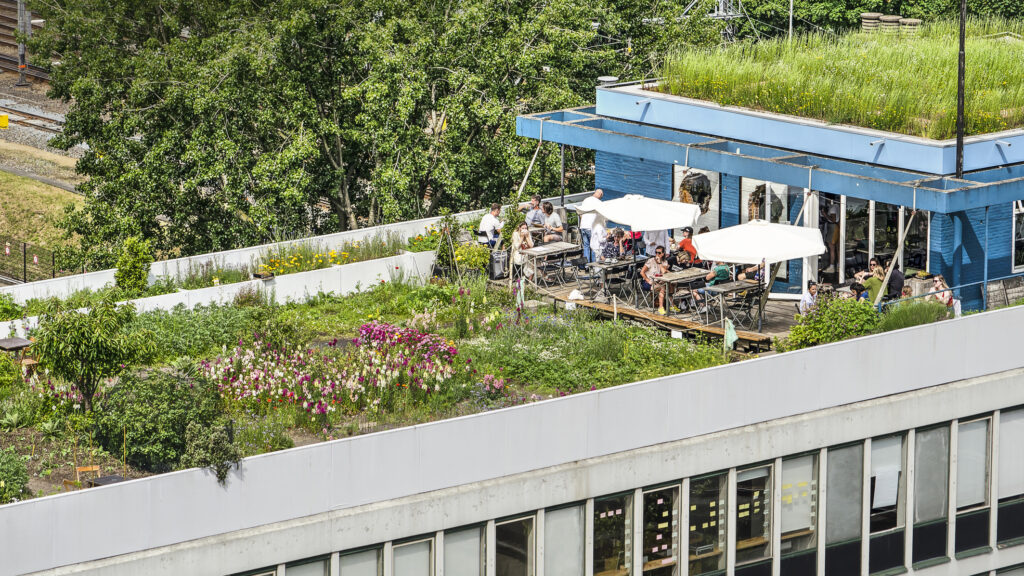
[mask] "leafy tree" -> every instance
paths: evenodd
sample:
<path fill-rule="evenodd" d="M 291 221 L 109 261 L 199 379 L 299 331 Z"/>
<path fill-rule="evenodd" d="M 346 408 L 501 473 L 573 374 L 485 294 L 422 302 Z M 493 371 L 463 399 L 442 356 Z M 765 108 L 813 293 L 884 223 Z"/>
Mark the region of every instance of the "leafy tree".
<path fill-rule="evenodd" d="M 148 276 L 153 259 L 148 242 L 132 235 L 123 243 L 115 274 L 115 283 L 128 297 L 135 297 L 141 294 L 146 288 Z"/>
<path fill-rule="evenodd" d="M 128 330 L 136 317 L 134 306 L 119 306 L 109 297 L 84 313 L 74 310 L 50 310 L 42 315 L 36 337 L 34 348 L 41 364 L 57 377 L 74 384 L 83 397 L 86 411 L 91 411 L 93 399 L 103 380 L 119 375 L 137 358 L 153 354 L 153 346 L 146 334 Z"/>

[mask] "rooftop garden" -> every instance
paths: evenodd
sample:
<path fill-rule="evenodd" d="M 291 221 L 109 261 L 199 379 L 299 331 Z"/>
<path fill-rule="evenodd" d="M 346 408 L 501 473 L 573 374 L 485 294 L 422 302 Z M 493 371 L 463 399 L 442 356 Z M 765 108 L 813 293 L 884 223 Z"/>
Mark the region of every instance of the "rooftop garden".
<path fill-rule="evenodd" d="M 935 139 L 955 138 L 958 34 L 958 24 L 948 21 L 923 24 L 916 38 L 854 32 L 839 36 L 823 33 L 798 36 L 791 42 L 783 38 L 750 43 L 743 42 L 712 49 L 679 49 L 668 56 L 656 89 L 668 93 L 712 102 Z M 966 82 L 966 134 L 973 135 L 1024 127 L 1024 22 L 1016 20 L 976 19 L 968 22 Z"/>

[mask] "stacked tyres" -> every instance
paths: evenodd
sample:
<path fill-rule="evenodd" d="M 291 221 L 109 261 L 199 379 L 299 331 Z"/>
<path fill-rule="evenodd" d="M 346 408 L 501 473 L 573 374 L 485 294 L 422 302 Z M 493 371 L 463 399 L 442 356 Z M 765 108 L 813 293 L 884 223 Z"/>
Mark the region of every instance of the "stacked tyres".
<path fill-rule="evenodd" d="M 493 250 L 490 254 L 490 258 L 487 270 L 489 279 L 494 280 L 498 280 L 506 278 L 508 265 L 508 251 L 504 250 Z"/>
<path fill-rule="evenodd" d="M 879 25 L 879 19 L 882 15 L 881 13 L 869 12 L 861 13 L 861 31 L 869 33 L 873 33 L 877 32 Z"/>

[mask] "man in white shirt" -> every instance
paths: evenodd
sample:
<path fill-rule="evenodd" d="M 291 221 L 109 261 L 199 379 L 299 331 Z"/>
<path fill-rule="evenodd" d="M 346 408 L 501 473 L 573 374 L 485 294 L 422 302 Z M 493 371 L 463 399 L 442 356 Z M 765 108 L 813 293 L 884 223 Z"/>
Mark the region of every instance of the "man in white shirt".
<path fill-rule="evenodd" d="M 671 245 L 669 240 L 669 236 L 667 230 L 658 230 L 656 231 L 648 231 L 644 232 L 643 239 L 646 250 L 644 254 L 651 255 L 655 254 L 655 250 L 659 246 L 667 247 Z"/>
<path fill-rule="evenodd" d="M 501 208 L 500 203 L 492 203 L 490 212 L 484 215 L 480 223 L 478 237 L 481 243 L 485 243 L 490 247 L 494 247 L 502 229 L 503 223 L 498 218 Z"/>
<path fill-rule="evenodd" d="M 598 215 L 595 211 L 581 213 L 579 224 L 582 240 L 584 256 L 589 262 L 595 261 L 596 257 L 600 253 L 595 251 L 590 247 L 592 246 L 593 228 Z M 603 196 L 603 189 L 596 189 L 591 197 L 584 200 L 583 204 L 591 205 L 600 202 Z M 602 225 L 602 234 L 598 236 L 598 242 L 604 239 L 599 237 L 603 234 L 604 228 Z"/>

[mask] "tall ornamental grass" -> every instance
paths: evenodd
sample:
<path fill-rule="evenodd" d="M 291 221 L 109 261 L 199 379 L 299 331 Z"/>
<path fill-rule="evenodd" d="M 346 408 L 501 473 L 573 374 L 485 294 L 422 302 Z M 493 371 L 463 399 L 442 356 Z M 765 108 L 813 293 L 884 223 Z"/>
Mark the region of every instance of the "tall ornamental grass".
<path fill-rule="evenodd" d="M 958 29 L 956 22 L 944 21 L 923 25 L 916 38 L 854 32 L 839 36 L 815 32 L 790 41 L 783 38 L 710 49 L 681 48 L 668 55 L 658 90 L 696 99 L 883 130 L 934 139 L 946 139 L 955 137 Z M 1024 126 L 1024 43 L 1018 35 L 1024 35 L 1024 20 L 975 19 L 968 22 L 966 48 L 966 134 L 982 134 Z"/>

